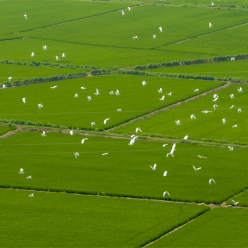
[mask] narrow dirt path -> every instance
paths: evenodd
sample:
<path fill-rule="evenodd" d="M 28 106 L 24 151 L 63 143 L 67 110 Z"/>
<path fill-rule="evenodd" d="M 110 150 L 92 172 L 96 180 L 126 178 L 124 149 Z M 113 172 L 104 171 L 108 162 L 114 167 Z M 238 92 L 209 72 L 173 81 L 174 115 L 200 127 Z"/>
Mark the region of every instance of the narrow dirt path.
<path fill-rule="evenodd" d="M 210 90 L 203 93 L 187 99 L 183 101 L 178 102 L 169 106 L 163 108 L 149 113 L 139 117 L 133 119 L 127 122 L 120 125 L 107 130 L 105 131 L 112 131 L 128 125 L 135 122 L 148 118 L 166 111 L 179 106 L 181 105 L 189 102 L 200 98 L 211 93 L 219 91 L 226 88 L 230 86 L 231 84 L 232 83 L 228 82 L 226 84 Z"/>

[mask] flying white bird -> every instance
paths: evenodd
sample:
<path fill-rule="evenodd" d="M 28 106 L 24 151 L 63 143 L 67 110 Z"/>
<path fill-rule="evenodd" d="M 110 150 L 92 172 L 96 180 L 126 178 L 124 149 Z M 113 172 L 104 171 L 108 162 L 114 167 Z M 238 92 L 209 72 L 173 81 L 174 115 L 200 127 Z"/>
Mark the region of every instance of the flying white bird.
<path fill-rule="evenodd" d="M 226 122 L 226 118 L 223 118 L 222 121 L 224 125 Z"/>
<path fill-rule="evenodd" d="M 214 2 L 211 2 L 211 6 L 214 6 Z"/>
<path fill-rule="evenodd" d="M 229 151 L 233 151 L 233 147 L 229 146 L 228 145 Z"/>
<path fill-rule="evenodd" d="M 168 145 L 169 144 L 163 144 L 162 146 L 164 147 Z"/>
<path fill-rule="evenodd" d="M 26 103 L 26 98 L 22 98 L 23 103 Z"/>
<path fill-rule="evenodd" d="M 171 96 L 172 94 L 172 92 L 168 93 L 165 95 Z"/>
<path fill-rule="evenodd" d="M 65 57 L 65 53 L 63 53 L 62 55 L 63 59 Z"/>
<path fill-rule="evenodd" d="M 212 26 L 211 22 L 210 24 L 209 22 L 209 28 L 213 27 Z"/>
<path fill-rule="evenodd" d="M 78 94 L 75 94 L 74 98 L 77 98 L 78 96 Z"/>
<path fill-rule="evenodd" d="M 34 57 L 35 56 L 33 51 L 31 54 L 31 57 Z"/>
<path fill-rule="evenodd" d="M 81 87 L 81 89 L 87 89 L 85 87 Z"/>
<path fill-rule="evenodd" d="M 32 178 L 31 174 L 30 176 L 26 177 L 26 179 L 32 179 Z"/>
<path fill-rule="evenodd" d="M 115 93 L 112 91 L 108 93 L 111 95 L 113 95 Z"/>
<path fill-rule="evenodd" d="M 81 144 L 84 144 L 85 140 L 88 140 L 88 138 L 85 138 L 81 140 Z"/>
<path fill-rule="evenodd" d="M 87 97 L 88 101 L 91 101 L 91 96 L 89 96 Z"/>
<path fill-rule="evenodd" d="M 52 86 L 54 87 L 49 87 L 53 89 L 54 89 L 58 87 L 56 86 Z"/>
<path fill-rule="evenodd" d="M 214 179 L 210 179 L 209 182 L 210 186 L 212 181 L 213 182 L 216 184 L 215 180 Z"/>
<path fill-rule="evenodd" d="M 168 157 L 170 154 L 173 158 L 174 157 L 173 153 L 174 153 L 176 145 L 176 143 L 174 143 L 170 152 L 171 153 L 168 153 L 166 157 Z"/>
<path fill-rule="evenodd" d="M 34 193 L 33 193 L 28 196 L 29 197 L 34 197 Z"/>
<path fill-rule="evenodd" d="M 75 153 L 74 154 L 74 155 L 76 159 L 78 155 L 79 157 L 79 153 L 77 152 Z"/>
<path fill-rule="evenodd" d="M 162 33 L 162 27 L 159 27 L 159 29 Z"/>
<path fill-rule="evenodd" d="M 40 109 L 44 106 L 42 104 L 38 104 L 38 108 Z"/>
<path fill-rule="evenodd" d="M 138 131 L 142 132 L 142 131 L 139 127 L 137 128 L 136 129 L 136 133 L 138 133 Z"/>
<path fill-rule="evenodd" d="M 193 166 L 195 172 L 196 171 L 197 171 L 201 169 L 201 167 L 195 168 L 197 167 Z"/>
<path fill-rule="evenodd" d="M 203 156 L 202 156 L 198 155 L 199 158 L 208 158 Z"/>
<path fill-rule="evenodd" d="M 193 114 L 189 117 L 192 119 L 196 119 L 195 115 Z"/>
<path fill-rule="evenodd" d="M 104 120 L 104 124 L 106 124 L 109 119 L 110 121 L 110 118 L 108 118 Z"/>
<path fill-rule="evenodd" d="M 42 137 L 46 136 L 46 132 L 44 130 L 41 135 L 42 135 Z"/>
<path fill-rule="evenodd" d="M 214 98 L 215 99 L 211 101 L 215 101 L 214 102 L 218 100 L 219 97 L 217 96 L 218 97 Z"/>
<path fill-rule="evenodd" d="M 95 122 L 92 122 L 91 124 L 92 128 L 95 124 Z"/>
<path fill-rule="evenodd" d="M 74 131 L 72 130 L 69 132 L 71 136 L 72 134 L 73 136 Z"/>
<path fill-rule="evenodd" d="M 177 125 L 180 125 L 180 120 L 176 120 L 178 121 L 175 121 Z"/>
<path fill-rule="evenodd" d="M 156 35 L 153 35 L 153 39 L 156 39 Z"/>
<path fill-rule="evenodd" d="M 237 111 L 238 111 L 239 114 L 241 111 L 242 111 L 240 107 Z"/>
<path fill-rule="evenodd" d="M 56 56 L 56 61 L 60 60 L 58 56 Z"/>
<path fill-rule="evenodd" d="M 234 108 L 234 106 L 233 104 L 230 108 L 230 109 Z"/>
<path fill-rule="evenodd" d="M 231 99 L 235 98 L 233 93 L 232 95 L 231 93 L 230 97 Z"/>
<path fill-rule="evenodd" d="M 133 39 L 138 39 L 138 36 L 134 36 Z"/>
<path fill-rule="evenodd" d="M 135 142 L 136 138 L 138 138 L 138 136 L 133 135 L 132 134 L 131 139 L 128 145 L 133 145 Z"/>
<path fill-rule="evenodd" d="M 163 175 L 163 176 L 167 176 L 167 171 L 165 171 Z"/>
<path fill-rule="evenodd" d="M 27 19 L 27 14 L 24 14 L 25 19 Z"/>
<path fill-rule="evenodd" d="M 164 191 L 166 192 L 163 192 L 163 196 L 164 198 L 167 193 L 170 197 L 170 195 L 168 191 Z"/>
<path fill-rule="evenodd" d="M 158 165 L 154 164 L 154 166 L 151 166 L 150 164 L 150 166 L 152 170 L 156 170 L 156 166 Z"/>
<path fill-rule="evenodd" d="M 161 87 L 158 91 L 159 93 L 163 93 L 162 90 L 162 89 Z"/>
<path fill-rule="evenodd" d="M 242 91 L 242 87 L 239 87 L 241 88 L 237 89 L 240 94 Z"/>
<path fill-rule="evenodd" d="M 118 112 L 121 112 L 121 109 L 117 109 Z"/>
<path fill-rule="evenodd" d="M 45 46 L 47 45 L 43 46 L 43 50 L 47 50 L 47 46 Z"/>
<path fill-rule="evenodd" d="M 200 90 L 198 88 L 194 90 L 194 92 L 198 92 Z"/>
<path fill-rule="evenodd" d="M 236 124 L 231 127 L 233 128 L 237 128 L 238 125 Z"/>
<path fill-rule="evenodd" d="M 161 98 L 158 99 L 162 101 L 166 98 L 165 97 L 164 94 Z"/>
<path fill-rule="evenodd" d="M 97 95 L 100 95 L 99 91 L 100 90 L 96 89 L 96 93 L 93 94 Z"/>
<path fill-rule="evenodd" d="M 123 10 L 122 11 L 122 15 L 124 15 L 125 14 Z"/>
<path fill-rule="evenodd" d="M 6 85 L 3 85 L 2 88 L 6 88 Z"/>
<path fill-rule="evenodd" d="M 187 140 L 188 139 L 188 135 L 187 134 L 184 138 L 184 140 Z"/>
<path fill-rule="evenodd" d="M 142 81 L 142 84 L 143 86 L 146 85 L 146 81 Z"/>
<path fill-rule="evenodd" d="M 216 110 L 216 106 L 217 107 L 219 106 L 216 104 L 213 105 L 214 110 Z"/>
<path fill-rule="evenodd" d="M 8 78 L 9 82 L 11 81 L 12 77 L 10 77 Z"/>
<path fill-rule="evenodd" d="M 108 155 L 108 153 L 104 153 L 101 155 Z"/>
<path fill-rule="evenodd" d="M 132 8 L 128 7 L 128 11 L 131 11 L 131 9 Z"/>
<path fill-rule="evenodd" d="M 232 201 L 234 205 L 238 205 L 239 201 L 237 202 L 236 203 L 233 199 Z"/>
<path fill-rule="evenodd" d="M 118 89 L 117 89 L 115 93 L 116 95 L 120 95 L 120 93 Z"/>
<path fill-rule="evenodd" d="M 235 57 L 233 57 L 232 56 L 231 61 L 234 61 L 235 59 Z"/>
<path fill-rule="evenodd" d="M 22 168 L 20 168 L 19 174 L 24 174 L 24 169 Z"/>
<path fill-rule="evenodd" d="M 205 113 L 210 113 L 211 112 L 212 114 L 212 111 L 209 111 L 205 110 L 200 112 Z"/>

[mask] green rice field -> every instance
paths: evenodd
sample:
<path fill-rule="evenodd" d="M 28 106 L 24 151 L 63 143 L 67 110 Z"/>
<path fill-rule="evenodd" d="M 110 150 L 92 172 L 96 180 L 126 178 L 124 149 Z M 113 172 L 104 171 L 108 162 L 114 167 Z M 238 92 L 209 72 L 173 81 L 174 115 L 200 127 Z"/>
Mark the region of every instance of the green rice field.
<path fill-rule="evenodd" d="M 0 126 L 0 135 L 2 135 L 10 131 L 15 130 L 15 127 L 14 127 Z"/>

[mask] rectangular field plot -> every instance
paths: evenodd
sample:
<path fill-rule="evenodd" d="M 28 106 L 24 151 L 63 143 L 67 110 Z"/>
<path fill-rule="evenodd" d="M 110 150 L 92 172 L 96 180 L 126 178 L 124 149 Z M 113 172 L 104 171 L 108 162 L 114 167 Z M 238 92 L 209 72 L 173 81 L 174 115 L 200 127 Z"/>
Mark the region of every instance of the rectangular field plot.
<path fill-rule="evenodd" d="M 123 14 L 119 11 L 106 15 L 99 16 L 65 24 L 27 32 L 15 35 L 12 37 L 22 37 L 39 38 L 57 41 L 64 41 L 72 43 L 90 45 L 95 45 L 119 47 L 146 48 L 156 48 L 183 40 L 212 32 L 237 25 L 247 22 L 247 11 L 226 10 L 199 8 L 190 8 L 190 14 L 188 8 L 157 6 L 146 6 L 135 7 Z M 211 30 L 209 27 L 209 21 L 215 24 Z M 162 27 L 163 32 L 160 32 L 159 27 Z M 138 36 L 137 40 L 132 38 Z M 153 35 L 157 35 L 154 40 Z"/>
<path fill-rule="evenodd" d="M 65 22 L 97 15 L 104 13 L 106 13 L 124 8 L 127 8 L 131 4 L 121 3 L 109 3 L 76 1 L 55 1 L 41 0 L 43 1 L 35 0 L 31 1 L 23 0 L 16 1 L 0 1 L 0 21 L 5 24 L 0 26 L 0 35 L 23 31 L 28 30 L 32 30 L 37 28 L 44 27 L 63 22 Z M 26 20 L 24 14 L 28 15 Z"/>
<path fill-rule="evenodd" d="M 192 218 L 208 210 L 207 207 L 191 205 L 142 201 L 91 196 L 82 196 L 57 193 L 47 193 L 13 190 L 1 189 L 1 206 L 0 210 L 1 216 L 1 246 L 4 247 L 136 247 L 146 243 L 163 234 Z M 28 197 L 31 193 L 35 193 L 33 198 Z"/>
<path fill-rule="evenodd" d="M 148 247 L 158 247 L 178 247 L 226 247 L 231 248 L 235 247 L 239 248 L 243 247 L 247 247 L 248 241 L 247 231 L 246 230 L 248 218 L 248 209 L 234 209 L 220 208 L 216 208 L 212 210 L 201 216 L 192 222 L 186 225 L 182 228 L 155 242 Z"/>
<path fill-rule="evenodd" d="M 52 124 L 90 129 L 102 129 L 109 128 L 141 115 L 190 97 L 194 95 L 194 89 L 199 86 L 202 92 L 218 86 L 222 84 L 221 82 L 206 82 L 195 80 L 165 79 L 153 77 L 145 77 L 122 75 L 111 75 L 107 76 L 100 76 L 77 79 L 25 86 L 13 88 L 8 88 L 0 90 L 0 97 L 6 104 L 0 106 L 0 119 L 15 119 L 29 121 L 41 122 L 45 124 L 51 123 Z M 163 95 L 158 92 L 159 88 L 163 88 L 165 93 L 174 92 L 175 96 L 167 97 L 162 101 L 161 99 Z M 148 83 L 144 86 L 141 84 L 144 79 Z M 43 108 L 39 109 L 37 104 L 42 104 Z M 22 103 L 22 98 L 26 98 L 26 103 Z M 106 124 L 102 121 L 110 117 Z M 100 95 L 95 95 L 98 88 Z M 91 122 L 95 122 L 95 126 L 91 126 Z M 119 95 L 116 95 L 117 90 L 119 90 Z M 54 86 L 58 87 L 54 89 L 50 89 Z M 88 96 L 92 97 L 89 102 Z M 113 90 L 113 94 L 109 93 Z M 78 97 L 74 96 L 78 93 Z M 84 87 L 87 89 L 80 89 Z M 121 111 L 116 110 L 121 109 Z"/>
<path fill-rule="evenodd" d="M 4 187 L 15 187 L 31 189 L 76 192 L 89 194 L 112 195 L 184 201 L 207 202 L 221 203 L 242 190 L 247 186 L 247 149 L 236 149 L 230 153 L 229 148 L 219 147 L 209 147 L 181 144 L 177 144 L 173 157 L 165 155 L 170 152 L 172 144 L 162 147 L 163 143 L 136 140 L 135 145 L 128 146 L 129 139 L 118 139 L 89 136 L 48 133 L 43 138 L 39 132 L 25 132 L 0 140 L 1 151 L 0 155 L 1 161 L 0 168 L 3 174 L 0 185 Z M 24 169 L 24 175 L 18 174 L 20 168 Z M 209 179 L 214 179 L 216 183 L 209 184 Z M 155 171 L 149 167 L 158 164 Z M 164 191 L 169 191 L 170 197 L 167 193 L 163 198 Z M 82 145 L 81 142 L 83 138 L 88 138 Z M 75 158 L 74 153 L 78 152 L 79 156 Z M 201 169 L 194 171 L 193 166 Z M 203 156 L 208 158 L 199 158 L 198 155 Z M 33 179 L 25 179 L 31 175 Z M 166 170 L 168 175 L 163 176 Z"/>
<path fill-rule="evenodd" d="M 191 65 L 161 68 L 152 69 L 147 71 L 151 72 L 170 73 L 179 73 L 193 75 L 205 75 L 217 77 L 242 77 L 247 79 L 248 77 L 248 69 L 247 71 L 248 64 L 248 60 L 238 60 L 234 61 L 228 61 L 209 63 Z"/>
<path fill-rule="evenodd" d="M 116 132 L 128 133 L 132 133 L 135 127 L 139 126 L 143 131 L 143 133 L 152 134 L 162 134 L 171 137 L 183 137 L 188 134 L 190 139 L 206 139 L 230 142 L 230 143 L 235 142 L 246 143 L 248 140 L 248 129 L 247 131 L 248 119 L 247 111 L 248 105 L 247 103 L 248 85 L 234 85 L 217 92 L 213 92 L 213 93 L 200 98 L 164 112 L 146 119 L 131 124 L 116 130 Z M 213 96 L 216 93 L 220 98 L 215 102 Z M 176 125 L 175 121 L 180 120 L 181 125 Z M 240 93 L 236 90 L 242 87 L 243 91 Z M 194 114 L 196 119 L 191 119 L 191 114 Z M 229 96 L 234 93 L 234 97 L 232 100 Z M 226 123 L 223 124 L 222 119 L 226 118 Z M 212 106 L 217 104 L 216 111 Z M 206 110 L 211 112 L 207 113 L 201 113 Z M 237 111 L 241 108 L 241 112 Z"/>

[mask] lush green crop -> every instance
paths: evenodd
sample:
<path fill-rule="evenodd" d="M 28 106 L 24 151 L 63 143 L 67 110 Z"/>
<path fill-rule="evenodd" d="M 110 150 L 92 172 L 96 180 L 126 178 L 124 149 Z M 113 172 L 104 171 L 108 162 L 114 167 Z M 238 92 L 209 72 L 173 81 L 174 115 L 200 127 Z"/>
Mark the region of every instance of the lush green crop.
<path fill-rule="evenodd" d="M 27 196 L 33 192 L 1 189 L 1 225 L 0 229 L 1 233 L 1 246 L 4 247 L 136 247 L 152 240 L 158 236 L 183 223 L 189 219 L 209 209 L 203 206 L 141 201 L 132 201 L 125 199 L 118 199 L 93 196 L 82 196 L 63 194 L 57 194 L 34 192 L 33 199 Z"/>
<path fill-rule="evenodd" d="M 0 126 L 0 135 L 2 135 L 8 132 L 9 131 L 15 130 L 15 127 L 14 127 Z"/>
<path fill-rule="evenodd" d="M 91 129 L 101 129 L 111 127 L 136 117 L 171 104 L 190 97 L 194 95 L 194 89 L 201 86 L 201 93 L 222 84 L 221 82 L 207 82 L 195 80 L 166 79 L 162 78 L 138 76 L 117 75 L 102 76 L 54 82 L 0 90 L 0 97 L 6 104 L 0 106 L 0 119 L 15 119 L 29 121 L 41 122 L 48 125 L 48 123 L 70 127 L 75 127 Z M 166 96 L 164 101 L 158 100 L 164 95 L 158 93 L 159 88 L 163 88 L 165 94 L 173 91 L 173 97 Z M 110 95 L 109 92 L 115 92 L 118 88 L 120 95 Z M 96 88 L 99 89 L 100 95 L 95 96 Z M 147 85 L 142 86 L 142 80 L 147 80 Z M 106 118 L 110 118 L 106 125 L 103 122 Z M 39 109 L 37 104 L 43 104 L 43 108 Z M 22 103 L 22 98 L 26 98 L 26 103 Z M 89 96 L 93 97 L 91 101 L 86 98 Z M 55 85 L 59 86 L 55 89 L 50 89 Z M 78 94 L 79 98 L 74 98 L 75 94 Z M 91 126 L 92 121 L 97 125 Z M 83 91 L 81 87 L 87 88 Z M 121 109 L 120 113 L 116 109 Z"/>
<path fill-rule="evenodd" d="M 135 126 L 140 126 L 145 134 L 157 133 L 182 138 L 188 134 L 190 139 L 197 139 L 220 140 L 232 143 L 233 142 L 247 142 L 248 138 L 248 132 L 246 128 L 248 124 L 247 111 L 247 93 L 248 87 L 245 85 L 241 85 L 243 89 L 242 94 L 237 91 L 240 85 L 233 85 L 221 91 L 213 93 L 191 102 L 179 106 L 162 113 L 116 130 L 118 132 L 131 133 Z M 219 94 L 219 99 L 215 102 L 212 101 L 215 93 Z M 191 120 L 190 115 L 195 114 L 196 119 Z M 212 111 L 212 112 L 206 114 L 201 112 L 205 110 Z M 219 105 L 216 110 L 212 109 L 214 104 Z M 180 120 L 181 125 L 176 125 L 175 120 Z M 223 118 L 226 118 L 226 124 L 221 123 Z M 235 98 L 231 100 L 230 95 L 234 94 Z M 233 128 L 231 127 L 237 124 L 238 128 Z M 238 108 L 241 108 L 241 112 L 238 114 Z M 233 104 L 234 108 L 230 109 Z"/>
<path fill-rule="evenodd" d="M 227 205 L 234 205 L 234 202 L 232 201 L 238 202 L 237 205 L 238 206 L 242 206 L 247 207 L 248 205 L 248 193 L 246 189 L 244 192 L 242 192 L 236 196 L 233 197 L 226 202 Z"/>
<path fill-rule="evenodd" d="M 186 201 L 209 202 L 221 203 L 247 186 L 247 149 L 235 149 L 231 153 L 228 148 L 218 147 L 207 147 L 183 144 L 177 144 L 173 159 L 170 155 L 167 159 L 165 155 L 171 151 L 171 143 L 164 148 L 161 142 L 149 142 L 137 140 L 133 146 L 128 145 L 129 139 L 116 139 L 88 136 L 83 145 L 81 141 L 86 136 L 63 134 L 47 133 L 47 137 L 42 137 L 40 133 L 25 132 L 12 136 L 7 139 L 0 140 L 1 154 L 0 152 L 1 162 L 0 169 L 5 172 L 1 180 L 1 186 L 12 186 L 20 188 L 75 192 L 94 194 L 101 194 L 126 196 L 148 198 L 153 198 Z M 18 175 L 20 167 L 24 169 L 25 175 Z M 215 179 L 216 184 L 209 185 L 209 179 Z M 155 171 L 150 168 L 154 163 L 158 164 Z M 171 195 L 163 197 L 163 191 L 168 191 Z M 194 171 L 193 166 L 203 168 L 198 171 Z M 199 159 L 198 154 L 208 158 L 206 159 Z M 33 180 L 25 179 L 32 174 Z M 78 159 L 73 155 L 79 151 Z M 167 176 L 162 176 L 166 170 L 168 172 Z M 102 153 L 109 153 L 103 157 Z"/>
<path fill-rule="evenodd" d="M 248 239 L 246 228 L 248 219 L 248 211 L 244 209 L 235 209 L 219 208 L 215 208 L 178 230 L 150 245 L 150 247 L 178 247 L 226 247 L 230 248 L 237 247 L 247 247 Z"/>
<path fill-rule="evenodd" d="M 180 73 L 192 75 L 192 74 L 197 75 L 207 75 L 217 77 L 242 77 L 247 79 L 248 77 L 248 72 L 247 68 L 248 64 L 248 60 L 238 60 L 234 61 L 228 61 L 220 62 L 208 63 L 192 65 L 182 66 L 159 68 L 149 70 L 145 70 L 150 72 L 171 73 Z"/>

